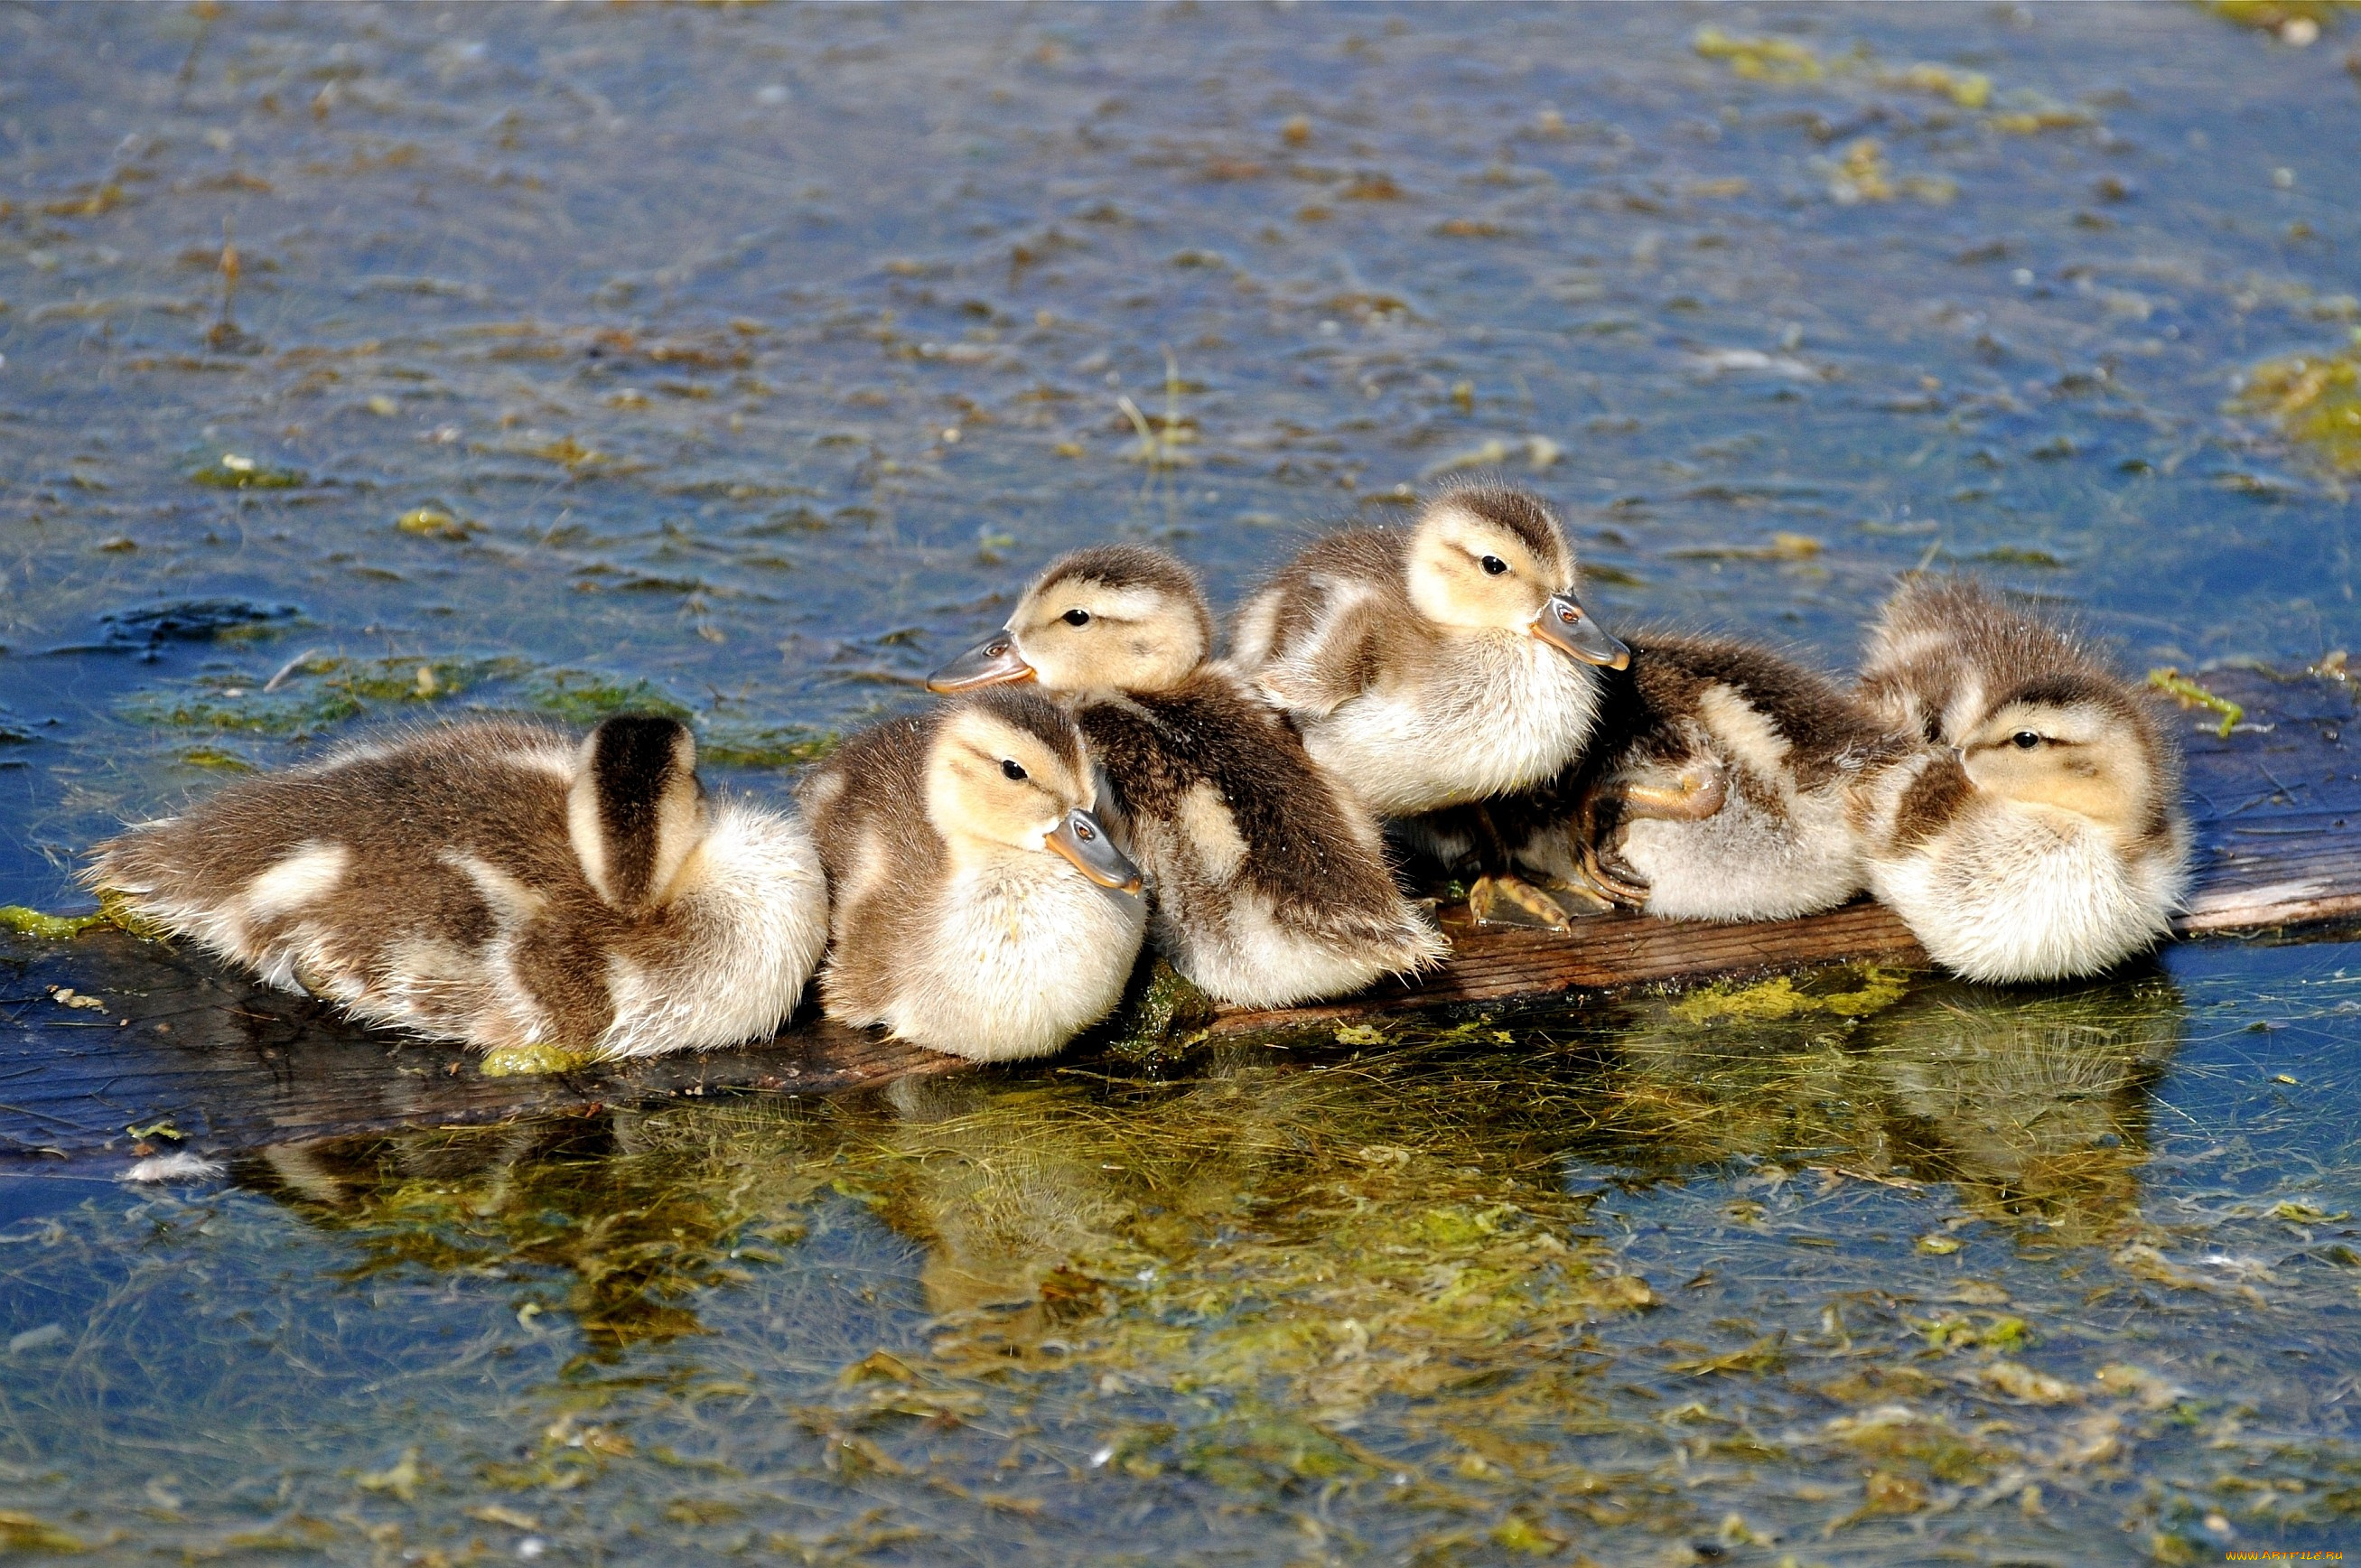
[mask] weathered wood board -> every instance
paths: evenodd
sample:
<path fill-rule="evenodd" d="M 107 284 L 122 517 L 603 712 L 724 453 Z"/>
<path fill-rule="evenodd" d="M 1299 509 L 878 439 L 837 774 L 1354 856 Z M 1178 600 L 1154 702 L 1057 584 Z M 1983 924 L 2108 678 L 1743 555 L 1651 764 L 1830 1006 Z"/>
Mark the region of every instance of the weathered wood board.
<path fill-rule="evenodd" d="M 582 1111 L 606 1103 L 738 1086 L 821 1094 L 966 1064 L 814 1020 L 762 1047 L 543 1078 L 485 1078 L 464 1051 L 355 1028 L 304 1000 L 263 990 L 186 951 L 96 930 L 64 943 L 0 937 L 0 1157 L 131 1151 L 135 1130 L 166 1122 L 189 1148 L 219 1152 L 340 1134 Z M 2356 714 L 2353 691 L 2342 682 L 2234 671 L 2209 674 L 2208 686 L 2246 705 L 2246 723 L 2227 739 L 2213 735 L 2197 713 L 2183 720 L 2198 849 L 2195 894 L 2179 929 L 2189 937 L 2303 928 L 2328 933 L 2361 923 L 2361 750 L 2345 740 Z M 1864 903 L 1811 918 L 1732 927 L 1664 922 L 1620 914 L 1582 921 L 1571 936 L 1471 929 L 1460 909 L 1444 914 L 1455 955 L 1425 980 L 1309 1009 L 1223 1014 L 1214 1029 L 1227 1035 L 1435 1005 L 1539 997 L 1850 959 L 1924 960 L 1906 931 L 1883 908 Z M 104 1010 L 61 1004 L 50 992 L 61 986 L 104 1003 Z"/>

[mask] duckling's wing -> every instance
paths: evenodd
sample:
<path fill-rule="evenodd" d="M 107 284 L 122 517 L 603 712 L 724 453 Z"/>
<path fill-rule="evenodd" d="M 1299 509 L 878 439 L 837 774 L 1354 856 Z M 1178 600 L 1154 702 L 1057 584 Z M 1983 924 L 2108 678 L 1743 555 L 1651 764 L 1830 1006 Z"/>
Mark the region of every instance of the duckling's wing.
<path fill-rule="evenodd" d="M 1383 595 L 1361 584 L 1345 581 L 1328 585 L 1315 619 L 1255 674 L 1256 684 L 1268 699 L 1288 712 L 1310 718 L 1323 718 L 1375 684 L 1382 670 L 1382 636 L 1392 619 Z"/>
<path fill-rule="evenodd" d="M 1406 906 L 1390 876 L 1377 824 L 1313 762 L 1292 726 L 1217 675 L 1201 675 L 1177 691 L 1084 710 L 1082 720 L 1127 811 L 1163 817 L 1200 849 L 1220 845 L 1228 852 L 1202 857 L 1224 864 L 1231 886 L 1256 894 L 1290 923 L 1330 930 L 1393 931 L 1405 918 Z"/>
<path fill-rule="evenodd" d="M 925 818 L 925 760 L 934 716 L 895 719 L 855 736 L 804 781 L 798 800 L 820 854 L 830 898 L 829 949 L 820 985 L 829 1015 L 856 1024 L 881 1022 L 901 985 L 894 968 L 903 956 L 918 949 L 930 892 L 943 878 L 943 848 Z"/>
<path fill-rule="evenodd" d="M 1233 634 L 1234 656 L 1268 699 L 1285 709 L 1309 717 L 1323 717 L 1367 687 L 1376 675 L 1383 633 L 1412 614 L 1403 585 L 1406 537 L 1390 530 L 1356 530 L 1332 533 L 1313 542 L 1241 610 Z"/>

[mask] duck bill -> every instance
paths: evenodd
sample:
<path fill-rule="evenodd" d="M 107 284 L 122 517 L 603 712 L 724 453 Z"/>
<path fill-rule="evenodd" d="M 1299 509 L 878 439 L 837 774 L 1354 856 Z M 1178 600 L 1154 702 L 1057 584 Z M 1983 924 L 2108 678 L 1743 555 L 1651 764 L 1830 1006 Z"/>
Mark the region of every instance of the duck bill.
<path fill-rule="evenodd" d="M 1627 645 L 1599 626 L 1570 594 L 1553 595 L 1529 627 L 1534 636 L 1578 661 L 1620 670 L 1629 667 L 1631 653 Z"/>
<path fill-rule="evenodd" d="M 1077 809 L 1070 812 L 1060 827 L 1045 837 L 1046 847 L 1065 858 L 1093 882 L 1101 886 L 1137 895 L 1143 888 L 1143 876 L 1137 865 L 1116 847 L 1098 819 L 1088 810 Z"/>
<path fill-rule="evenodd" d="M 929 693 L 949 694 L 989 685 L 1027 682 L 1037 679 L 1037 672 L 1017 653 L 1013 639 L 1004 633 L 958 657 L 931 674 L 926 683 Z"/>

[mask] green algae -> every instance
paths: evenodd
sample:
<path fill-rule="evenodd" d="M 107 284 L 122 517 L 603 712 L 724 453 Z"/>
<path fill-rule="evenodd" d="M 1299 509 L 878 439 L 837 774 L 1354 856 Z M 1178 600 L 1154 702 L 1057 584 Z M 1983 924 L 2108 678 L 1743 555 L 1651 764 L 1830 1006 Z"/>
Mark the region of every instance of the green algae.
<path fill-rule="evenodd" d="M 186 764 L 214 772 L 243 773 L 254 771 L 254 764 L 237 753 L 215 747 L 194 747 L 179 753 L 179 760 Z"/>
<path fill-rule="evenodd" d="M 10 1510 L 0 1510 L 0 1551 L 73 1554 L 90 1551 L 90 1543 L 72 1534 L 31 1514 Z"/>
<path fill-rule="evenodd" d="M 1723 1020 L 1750 1023 L 1792 1018 L 1815 1013 L 1856 1019 L 1879 1011 L 1900 1000 L 1910 987 L 1906 974 L 1872 966 L 1858 972 L 1859 987 L 1846 990 L 1799 989 L 1792 977 L 1781 976 L 1747 985 L 1713 984 L 1692 991 L 1672 1005 L 1672 1014 L 1692 1025 Z"/>
<path fill-rule="evenodd" d="M 2282 34 L 2291 22 L 2309 22 L 2315 29 L 2331 25 L 2361 8 L 2354 0 L 2197 0 L 2202 8 L 2229 22 L 2266 31 Z"/>
<path fill-rule="evenodd" d="M 800 725 L 763 725 L 711 720 L 701 728 L 697 741 L 699 762 L 727 767 L 788 769 L 805 766 L 828 757 L 842 743 L 840 731 Z"/>
<path fill-rule="evenodd" d="M 0 928 L 50 940 L 67 939 L 94 927 L 111 924 L 110 917 L 104 913 L 76 916 L 60 916 L 20 905 L 0 905 Z"/>
<path fill-rule="evenodd" d="M 1105 1048 L 1113 1055 L 1133 1062 L 1148 1063 L 1183 1053 L 1204 1039 L 1216 1013 L 1212 997 L 1159 956 L 1138 967 L 1108 1029 Z"/>
<path fill-rule="evenodd" d="M 515 679 L 530 666 L 521 659 L 456 656 L 358 660 L 332 655 L 304 654 L 265 681 L 233 675 L 206 676 L 186 685 L 135 693 L 123 703 L 122 712 L 136 722 L 159 728 L 302 738 L 317 734 L 368 715 L 449 700 L 486 684 Z"/>
<path fill-rule="evenodd" d="M 625 680 L 587 670 L 562 668 L 542 672 L 525 685 L 522 699 L 533 709 L 576 726 L 588 727 L 617 714 L 628 712 L 660 714 L 686 721 L 693 716 L 693 710 L 661 686 L 647 679 Z"/>
<path fill-rule="evenodd" d="M 2266 362 L 2246 373 L 2233 411 L 2267 418 L 2303 451 L 2336 475 L 2361 475 L 2361 335 L 2354 345 L 2334 353 L 2289 356 Z"/>
<path fill-rule="evenodd" d="M 2245 716 L 2243 706 L 2212 692 L 2169 666 L 2151 670 L 2147 677 L 2148 685 L 2171 696 L 2184 708 L 2197 707 L 2209 709 L 2223 715 L 2215 734 L 2226 740 Z"/>
<path fill-rule="evenodd" d="M 1828 71 L 1817 55 L 1807 47 L 1786 38 L 1730 35 L 1712 26 L 1701 27 L 1692 35 L 1691 47 L 1701 57 L 1724 62 L 1734 75 L 1750 80 L 1788 83 L 1817 82 Z"/>
<path fill-rule="evenodd" d="M 597 1059 L 588 1054 L 544 1043 L 531 1043 L 523 1045 L 497 1047 L 486 1052 L 478 1061 L 478 1072 L 487 1078 L 553 1075 L 578 1070 Z"/>
<path fill-rule="evenodd" d="M 406 510 L 397 517 L 395 526 L 402 533 L 463 543 L 479 531 L 479 525 L 438 504 L 426 504 Z"/>
<path fill-rule="evenodd" d="M 308 484 L 308 476 L 297 469 L 280 466 L 235 454 L 224 454 L 188 472 L 188 477 L 193 483 L 210 488 L 231 489 L 291 489 Z"/>

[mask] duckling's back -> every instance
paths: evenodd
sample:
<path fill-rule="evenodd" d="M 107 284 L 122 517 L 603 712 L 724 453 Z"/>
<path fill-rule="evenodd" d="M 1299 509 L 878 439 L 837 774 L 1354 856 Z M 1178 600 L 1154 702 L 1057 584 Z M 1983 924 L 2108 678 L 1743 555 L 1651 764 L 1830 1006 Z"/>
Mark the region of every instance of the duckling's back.
<path fill-rule="evenodd" d="M 365 1018 L 467 1036 L 470 1020 L 496 1008 L 487 957 L 505 929 L 539 901 L 584 884 L 568 843 L 565 811 L 572 748 L 566 736 L 531 724 L 494 721 L 357 744 L 309 767 L 239 781 L 180 817 L 139 827 L 100 847 L 87 880 L 123 896 L 143 916 L 260 972 L 268 981 L 342 1001 Z"/>
<path fill-rule="evenodd" d="M 316 765 L 240 781 L 178 817 L 134 828 L 99 849 L 87 881 L 121 895 L 139 916 L 256 970 L 269 982 L 336 1002 L 359 1019 L 490 1048 L 544 1044 L 609 1057 L 711 1048 L 765 1034 L 791 1011 L 826 938 L 825 893 L 807 835 L 794 820 L 730 801 L 689 831 L 695 852 L 667 884 L 625 909 L 609 901 L 587 876 L 568 813 L 581 759 L 571 736 L 531 723 L 498 719 L 385 737 L 343 750 Z"/>
<path fill-rule="evenodd" d="M 1410 607 L 1403 581 L 1410 533 L 1396 529 L 1356 529 L 1334 532 L 1315 539 L 1256 592 L 1236 613 L 1232 630 L 1231 661 L 1246 675 L 1280 661 L 1301 661 L 1340 629 L 1339 616 L 1360 606 L 1408 613 Z M 1346 672 L 1339 671 L 1337 685 L 1345 686 Z"/>
<path fill-rule="evenodd" d="M 1379 830 L 1369 812 L 1315 765 L 1292 725 L 1245 693 L 1226 673 L 1209 666 L 1170 691 L 1098 697 L 1080 703 L 1076 716 L 1115 794 L 1131 850 L 1154 883 L 1156 941 L 1183 973 L 1224 1002 L 1271 1007 L 1356 990 L 1384 974 L 1413 971 L 1441 958 L 1444 943 L 1407 904 L 1391 878 Z"/>

